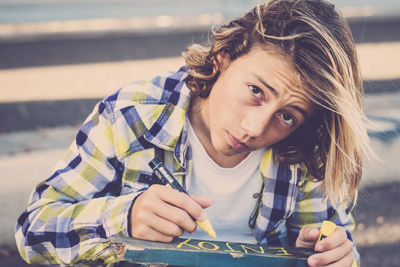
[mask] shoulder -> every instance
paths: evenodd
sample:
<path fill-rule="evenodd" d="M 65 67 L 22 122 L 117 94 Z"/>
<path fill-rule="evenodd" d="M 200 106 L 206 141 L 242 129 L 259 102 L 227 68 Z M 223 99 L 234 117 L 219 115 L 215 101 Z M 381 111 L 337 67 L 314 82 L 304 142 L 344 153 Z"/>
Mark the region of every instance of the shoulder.
<path fill-rule="evenodd" d="M 126 124 L 130 126 L 140 121 L 149 130 L 152 125 L 163 112 L 165 112 L 166 106 L 173 106 L 169 109 L 169 113 L 180 104 L 182 108 L 186 108 L 192 92 L 186 87 L 185 82 L 187 75 L 186 69 L 183 67 L 174 72 L 169 72 L 147 79 L 140 80 L 130 83 L 104 99 L 102 103 L 107 112 L 110 116 L 112 123 L 120 126 Z"/>
<path fill-rule="evenodd" d="M 114 111 L 121 110 L 129 106 L 142 105 L 151 105 L 155 104 L 162 105 L 168 103 L 172 94 L 174 93 L 180 96 L 189 96 L 190 92 L 188 90 L 180 90 L 182 89 L 186 89 L 186 87 L 182 88 L 185 82 L 185 80 L 188 74 L 185 68 L 183 67 L 176 71 L 171 71 L 146 79 L 134 81 L 130 83 L 118 90 L 113 94 L 105 98 L 104 101 L 108 107 Z"/>
<path fill-rule="evenodd" d="M 165 142 L 167 143 L 177 135 L 179 136 L 181 128 L 180 121 L 175 118 L 185 116 L 190 100 L 191 92 L 185 84 L 185 80 L 188 75 L 184 67 L 175 72 L 170 72 L 147 79 L 132 82 L 106 98 L 101 102 L 111 124 L 114 141 L 118 146 L 118 155 L 126 155 L 139 150 L 145 149 L 148 145 L 148 141 L 152 141 L 161 143 Z M 166 131 L 170 134 L 169 135 L 161 134 Z M 160 138 L 153 138 L 156 136 Z"/>

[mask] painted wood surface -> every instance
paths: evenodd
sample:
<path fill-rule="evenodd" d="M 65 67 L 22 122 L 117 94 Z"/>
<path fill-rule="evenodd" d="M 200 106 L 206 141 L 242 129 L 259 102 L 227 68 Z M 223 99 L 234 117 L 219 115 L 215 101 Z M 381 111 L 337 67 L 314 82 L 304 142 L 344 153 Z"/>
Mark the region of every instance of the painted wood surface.
<path fill-rule="evenodd" d="M 251 266 L 287 266 L 300 267 L 307 266 L 306 259 L 315 252 L 306 249 L 287 247 L 283 247 L 261 246 L 252 244 L 242 243 L 201 240 L 176 238 L 170 243 L 163 243 L 147 241 L 138 239 L 115 236 L 112 241 L 119 244 L 121 259 L 137 263 L 154 264 L 164 264 L 182 266 L 236 267 Z"/>

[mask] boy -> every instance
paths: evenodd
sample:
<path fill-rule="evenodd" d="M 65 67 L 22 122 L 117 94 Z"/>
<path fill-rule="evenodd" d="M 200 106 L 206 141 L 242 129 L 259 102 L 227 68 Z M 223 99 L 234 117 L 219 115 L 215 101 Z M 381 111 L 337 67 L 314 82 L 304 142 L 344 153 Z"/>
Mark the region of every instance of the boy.
<path fill-rule="evenodd" d="M 16 238 L 22 257 L 29 262 L 45 262 L 65 264 L 118 262 L 115 246 L 109 242 L 109 237 L 115 234 L 169 243 L 175 236 L 188 235 L 196 231 L 195 219 L 202 221 L 208 216 L 221 240 L 248 242 L 270 245 L 288 245 L 315 249 L 318 253 L 308 259 L 309 266 L 351 266 L 359 257 L 351 239 L 352 220 L 347 207 L 355 200 L 361 175 L 361 155 L 369 149 L 361 105 L 362 87 L 354 43 L 347 25 L 331 4 L 324 1 L 300 0 L 274 0 L 256 7 L 246 15 L 216 29 L 213 33 L 214 40 L 210 47 L 191 46 L 185 55 L 186 65 L 176 72 L 131 84 L 100 102 L 79 131 L 74 142 L 50 178 L 38 185 L 31 198 L 28 208 L 18 219 Z M 191 195 L 183 194 L 157 183 L 148 164 L 156 155 L 161 159 Z M 334 221 L 338 226 L 334 234 L 317 243 L 318 228 L 324 219 Z M 202 236 L 201 230 L 192 235 Z"/>

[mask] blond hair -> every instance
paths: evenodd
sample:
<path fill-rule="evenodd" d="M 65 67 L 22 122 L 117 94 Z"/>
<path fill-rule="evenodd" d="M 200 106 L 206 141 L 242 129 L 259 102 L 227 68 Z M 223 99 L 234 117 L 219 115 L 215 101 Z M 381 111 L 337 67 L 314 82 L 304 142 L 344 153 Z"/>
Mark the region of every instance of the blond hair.
<path fill-rule="evenodd" d="M 362 82 L 354 42 L 347 22 L 335 9 L 333 5 L 323 0 L 272 0 L 257 6 L 246 15 L 214 29 L 212 33 L 214 40 L 209 47 L 194 45 L 189 48 L 184 56 L 189 70 L 189 76 L 185 82 L 196 96 L 207 97 L 219 75 L 218 64 L 215 64 L 216 56 L 223 52 L 229 54 L 232 61 L 248 52 L 255 46 L 273 47 L 293 62 L 299 80 L 306 96 L 318 106 L 317 114 L 307 121 L 288 137 L 274 145 L 275 159 L 282 163 L 292 164 L 297 163 L 304 163 L 310 176 L 314 179 L 323 181 L 325 196 L 334 205 L 355 203 L 362 172 L 362 155 L 371 151 L 368 137 L 364 124 L 365 117 L 362 106 Z"/>

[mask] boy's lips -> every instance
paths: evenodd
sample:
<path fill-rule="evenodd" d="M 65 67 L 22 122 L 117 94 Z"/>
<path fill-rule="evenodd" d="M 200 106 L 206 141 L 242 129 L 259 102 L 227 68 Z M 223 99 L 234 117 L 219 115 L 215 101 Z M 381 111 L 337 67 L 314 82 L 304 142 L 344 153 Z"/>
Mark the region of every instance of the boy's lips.
<path fill-rule="evenodd" d="M 226 132 L 227 134 L 228 140 L 231 146 L 236 150 L 243 150 L 248 148 L 248 147 L 245 143 L 241 142 L 235 137 L 228 132 Z"/>

